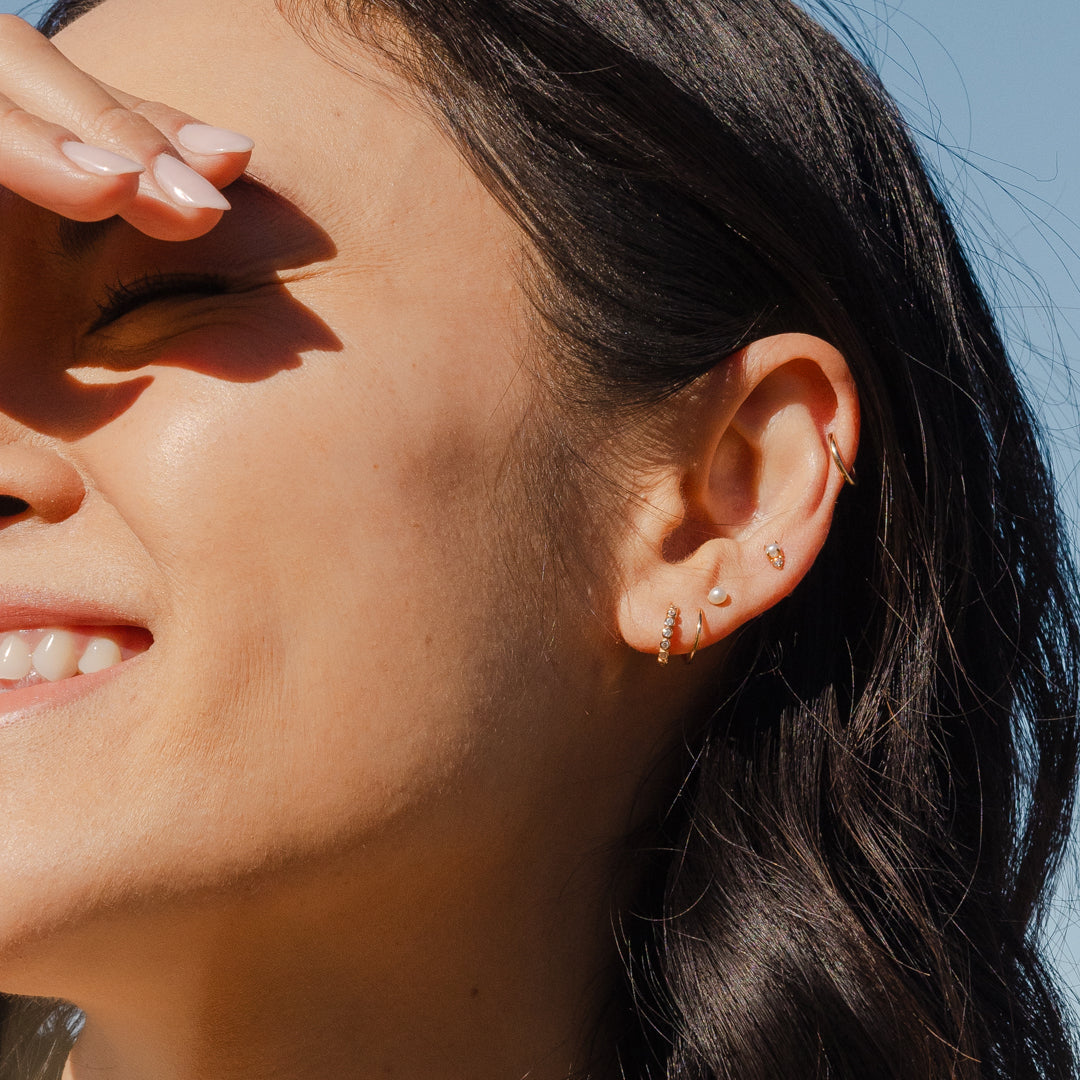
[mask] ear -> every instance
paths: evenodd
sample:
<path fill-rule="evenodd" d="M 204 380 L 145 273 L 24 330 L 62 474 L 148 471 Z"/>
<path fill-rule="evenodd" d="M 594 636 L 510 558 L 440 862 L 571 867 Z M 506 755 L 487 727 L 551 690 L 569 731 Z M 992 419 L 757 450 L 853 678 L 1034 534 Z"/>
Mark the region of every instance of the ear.
<path fill-rule="evenodd" d="M 630 481 L 635 492 L 629 525 L 618 552 L 624 585 L 617 608 L 618 631 L 631 648 L 658 655 L 669 605 L 681 609 L 670 636 L 670 654 L 687 654 L 694 648 L 699 611 L 703 614 L 698 649 L 714 644 L 789 594 L 810 568 L 827 538 L 835 502 L 848 481 L 832 454 L 830 436 L 847 470 L 852 471 L 858 443 L 859 411 L 853 380 L 842 354 L 820 338 L 799 334 L 783 334 L 758 341 L 730 357 L 673 401 L 665 451 L 656 465 Z"/>

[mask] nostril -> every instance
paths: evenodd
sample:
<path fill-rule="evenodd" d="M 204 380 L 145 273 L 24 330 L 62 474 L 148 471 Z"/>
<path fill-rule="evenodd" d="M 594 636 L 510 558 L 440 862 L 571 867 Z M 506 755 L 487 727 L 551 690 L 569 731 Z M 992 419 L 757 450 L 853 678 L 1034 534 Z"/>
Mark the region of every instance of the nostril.
<path fill-rule="evenodd" d="M 39 523 L 49 524 L 62 522 L 77 512 L 86 494 L 86 488 L 79 472 L 73 464 L 61 456 L 52 447 L 0 441 L 0 526 L 4 527 L 32 518 Z"/>
<path fill-rule="evenodd" d="M 17 516 L 22 514 L 29 509 L 29 505 L 25 500 L 9 495 L 0 495 L 0 518 L 8 518 Z"/>

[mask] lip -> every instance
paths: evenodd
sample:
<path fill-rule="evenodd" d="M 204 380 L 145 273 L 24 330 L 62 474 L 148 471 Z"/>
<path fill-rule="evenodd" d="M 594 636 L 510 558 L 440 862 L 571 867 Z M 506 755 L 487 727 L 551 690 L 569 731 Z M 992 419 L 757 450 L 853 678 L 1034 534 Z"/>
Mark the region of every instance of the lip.
<path fill-rule="evenodd" d="M 88 629 L 93 627 L 128 628 L 149 634 L 152 648 L 153 635 L 146 623 L 129 609 L 94 600 L 65 596 L 46 590 L 0 586 L 0 634 L 20 630 L 55 627 Z M 0 693 L 0 727 L 8 726 L 25 715 L 60 706 L 91 693 L 137 664 L 146 654 L 146 650 L 100 672 L 78 675 L 53 683 L 45 682 Z"/>
<path fill-rule="evenodd" d="M 147 653 L 141 653 L 105 670 L 87 675 L 80 674 L 54 683 L 45 682 L 0 693 L 0 730 L 29 714 L 62 705 L 93 692 L 101 686 L 131 669 L 132 665 L 137 665 Z"/>
<path fill-rule="evenodd" d="M 150 630 L 148 624 L 135 613 L 122 607 L 75 597 L 68 597 L 44 590 L 0 586 L 0 633 L 23 629 L 78 626 L 127 626 Z"/>

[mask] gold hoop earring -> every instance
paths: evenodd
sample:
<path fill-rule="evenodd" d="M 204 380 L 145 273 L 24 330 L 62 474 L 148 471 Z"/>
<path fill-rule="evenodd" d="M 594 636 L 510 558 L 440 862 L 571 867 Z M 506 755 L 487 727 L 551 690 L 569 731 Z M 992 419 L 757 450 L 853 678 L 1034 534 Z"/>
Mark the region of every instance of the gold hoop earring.
<path fill-rule="evenodd" d="M 658 662 L 663 665 L 667 665 L 669 661 L 669 652 L 675 624 L 679 614 L 679 608 L 672 603 L 667 610 L 664 623 L 661 642 L 659 647 Z"/>
<path fill-rule="evenodd" d="M 686 663 L 688 664 L 692 662 L 698 650 L 703 630 L 703 612 L 699 609 L 698 614 L 696 634 L 691 651 L 686 657 Z"/>
<path fill-rule="evenodd" d="M 857 480 L 853 470 L 848 467 L 844 461 L 841 455 L 834 436 L 830 431 L 827 438 L 831 455 L 834 461 L 842 475 L 844 480 L 849 486 L 857 486 Z"/>

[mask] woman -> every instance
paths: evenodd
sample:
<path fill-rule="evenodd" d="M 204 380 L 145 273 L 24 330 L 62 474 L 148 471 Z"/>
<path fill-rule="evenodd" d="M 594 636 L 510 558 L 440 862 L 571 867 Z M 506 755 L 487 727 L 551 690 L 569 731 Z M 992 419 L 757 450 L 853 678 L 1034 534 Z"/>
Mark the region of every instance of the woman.
<path fill-rule="evenodd" d="M 13 19 L 0 32 L 3 400 L 2 752 L 4 1076 L 176 1080 L 246 1077 L 1071 1077 L 1075 1069 L 1063 1010 L 1035 947 L 1038 907 L 1067 831 L 1076 758 L 1077 627 L 1071 572 L 1033 425 L 986 307 L 902 126 L 871 75 L 786 0 L 384 0 L 323 5 L 265 0 L 68 0 L 44 20 L 53 45 Z"/>

